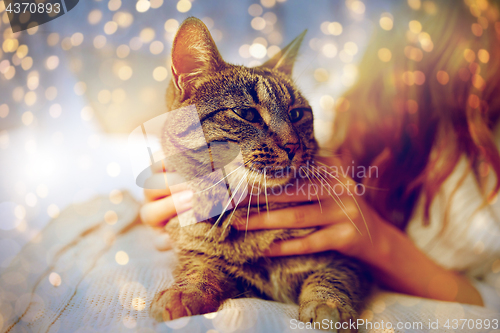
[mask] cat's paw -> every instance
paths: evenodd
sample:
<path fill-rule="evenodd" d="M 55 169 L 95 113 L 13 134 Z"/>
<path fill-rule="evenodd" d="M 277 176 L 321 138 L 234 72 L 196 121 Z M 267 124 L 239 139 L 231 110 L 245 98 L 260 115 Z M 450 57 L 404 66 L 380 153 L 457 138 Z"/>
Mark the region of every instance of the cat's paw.
<path fill-rule="evenodd" d="M 181 287 L 175 286 L 158 293 L 155 297 L 151 305 L 150 311 L 150 315 L 158 321 L 160 322 L 173 320 L 182 317 L 208 313 L 217 311 L 220 304 L 214 299 L 197 288 L 193 286 L 189 286 Z"/>
<path fill-rule="evenodd" d="M 355 329 L 351 329 L 350 325 L 356 315 L 355 311 L 349 308 L 343 308 L 335 300 L 320 300 L 318 301 L 311 301 L 301 305 L 299 311 L 299 318 L 301 322 L 316 324 L 313 328 L 319 328 L 324 330 L 328 330 L 332 332 L 345 333 L 353 333 L 358 331 Z"/>

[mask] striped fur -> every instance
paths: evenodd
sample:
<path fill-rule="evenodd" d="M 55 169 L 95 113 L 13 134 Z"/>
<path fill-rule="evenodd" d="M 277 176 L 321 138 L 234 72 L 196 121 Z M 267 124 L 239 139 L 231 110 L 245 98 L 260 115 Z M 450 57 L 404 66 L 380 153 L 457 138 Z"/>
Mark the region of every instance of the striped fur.
<path fill-rule="evenodd" d="M 287 229 L 241 232 L 232 227 L 236 223 L 245 223 L 248 208 L 252 214 L 265 208 L 261 202 L 261 206 L 239 207 L 233 212 L 225 212 L 217 225 L 215 218 L 181 228 L 177 217 L 167 224 L 167 229 L 173 240 L 179 257 L 179 264 L 174 274 L 176 283 L 156 296 L 151 308 L 151 314 L 159 320 L 170 320 L 184 316 L 215 311 L 226 298 L 255 296 L 287 303 L 300 304 L 300 320 L 319 323 L 323 319 L 343 321 L 356 317 L 370 288 L 370 280 L 361 263 L 335 252 L 280 258 L 269 258 L 263 254 L 273 242 L 308 235 L 316 229 Z M 224 63 L 205 26 L 198 19 L 190 18 L 183 23 L 175 39 L 172 54 L 174 75 L 167 92 L 167 104 L 170 110 L 196 105 L 205 138 L 198 137 L 189 131 L 198 119 L 181 119 L 181 125 L 174 128 L 166 126 L 163 139 L 165 148 L 176 144 L 188 146 L 193 149 L 203 141 L 237 143 L 242 153 L 245 164 L 240 176 L 249 178 L 249 182 L 268 186 L 283 185 L 293 180 L 290 176 L 274 177 L 275 172 L 288 167 L 299 168 L 312 160 L 317 150 L 317 144 L 313 135 L 313 118 L 311 112 L 306 112 L 298 122 L 291 122 L 290 110 L 297 108 L 310 110 L 310 106 L 291 79 L 291 71 L 303 34 L 262 66 L 251 68 Z M 206 154 L 188 153 L 169 162 L 171 169 L 191 177 L 212 162 Z M 210 190 L 196 195 L 194 199 L 195 210 L 210 211 Z M 258 122 L 249 122 L 237 115 L 233 109 L 256 108 L 260 117 Z M 300 146 L 294 154 L 285 149 L 290 141 Z M 271 203 L 269 209 L 283 208 L 291 205 Z M 214 179 L 207 179 L 200 187 L 213 184 Z M 264 167 L 268 168 L 269 174 L 261 174 Z M 190 48 L 190 42 L 196 47 Z"/>

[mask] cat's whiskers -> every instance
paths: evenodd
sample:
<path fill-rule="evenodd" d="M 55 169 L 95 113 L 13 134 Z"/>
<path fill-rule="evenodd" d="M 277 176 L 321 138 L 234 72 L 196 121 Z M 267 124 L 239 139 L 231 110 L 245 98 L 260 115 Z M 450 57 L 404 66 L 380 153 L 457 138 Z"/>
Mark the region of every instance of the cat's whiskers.
<path fill-rule="evenodd" d="M 227 220 L 226 224 L 222 233 L 223 235 L 227 229 L 231 224 L 232 216 L 233 218 L 234 213 L 236 210 L 243 197 L 243 193 L 241 193 L 237 203 L 236 204 L 230 216 Z M 235 197 L 238 192 L 239 189 L 246 179 L 245 178 L 247 177 L 242 177 L 242 178 L 239 182 L 234 194 L 231 199 L 231 202 L 234 197 Z M 222 215 L 224 213 L 223 211 Z M 248 170 L 247 173 L 248 175 Z"/>
<path fill-rule="evenodd" d="M 345 205 L 338 194 L 335 191 L 333 187 L 328 181 L 326 176 L 321 174 L 320 169 L 312 166 L 310 166 L 314 169 L 312 169 L 315 173 L 315 175 L 324 180 L 327 185 L 329 186 L 336 198 L 333 198 L 343 209 L 347 209 Z M 332 195 L 328 188 L 327 189 L 328 193 L 331 195 Z M 322 181 L 322 185 L 324 188 L 324 184 Z"/>
<path fill-rule="evenodd" d="M 305 171 L 306 176 L 311 183 L 312 181 L 312 180 L 309 176 L 309 169 L 310 168 L 306 167 L 302 169 Z M 316 197 L 317 197 L 320 208 L 320 212 L 322 213 L 323 212 L 322 209 L 321 201 L 317 192 L 316 193 Z M 310 171 L 312 171 L 311 169 Z"/>
<path fill-rule="evenodd" d="M 209 190 L 219 184 L 232 174 L 243 167 L 245 167 L 250 163 L 256 160 L 258 158 L 254 158 L 250 160 L 245 162 L 241 165 L 236 168 L 226 175 L 216 183 L 209 187 L 205 189 L 204 189 L 194 193 L 197 194 L 198 194 L 203 192 Z M 200 171 L 202 172 L 197 173 L 194 177 L 195 177 L 205 170 Z M 202 180 L 197 184 L 199 184 L 204 180 Z"/>
<path fill-rule="evenodd" d="M 355 197 L 346 185 L 337 177 L 331 174 L 327 171 L 324 171 L 328 174 L 344 187 L 353 199 L 359 211 L 363 221 L 365 225 L 366 230 L 367 230 L 370 241 L 371 242 L 373 242 L 372 239 L 368 226 L 368 225 L 361 209 Z M 321 162 L 317 162 L 320 164 L 326 167 L 331 169 L 329 166 Z"/>
<path fill-rule="evenodd" d="M 253 192 L 254 187 L 256 180 L 256 178 L 254 178 L 254 181 L 251 188 L 251 192 L 250 193 L 248 206 L 247 211 L 247 216 L 245 230 L 245 235 L 244 240 L 246 241 L 247 232 L 248 230 L 249 216 L 251 203 Z"/>
<path fill-rule="evenodd" d="M 242 177 L 233 193 L 231 197 L 228 201 L 226 205 L 216 221 L 211 228 L 208 233 L 207 236 L 208 237 L 218 224 L 223 217 L 227 209 L 236 195 L 238 191 L 239 188 L 245 179 L 245 177 Z"/>
<path fill-rule="evenodd" d="M 244 192 L 245 192 L 243 189 L 243 193 L 240 193 L 240 196 L 237 203 L 234 208 L 232 213 L 231 214 L 229 219 L 228 220 L 228 224 L 232 218 L 233 215 L 239 204 L 244 196 Z M 231 197 L 234 198 L 239 190 L 239 189 L 244 182 L 246 181 L 246 177 L 242 177 L 239 182 L 235 190 L 236 193 Z M 248 170 L 245 175 L 246 176 L 249 172 Z"/>
<path fill-rule="evenodd" d="M 217 185 L 226 179 L 227 177 L 241 168 L 245 166 L 244 164 L 243 164 L 232 171 L 225 176 L 216 183 L 207 188 L 194 193 L 195 194 L 199 194 L 208 190 L 209 190 Z M 202 182 L 201 180 L 200 183 Z"/>
<path fill-rule="evenodd" d="M 267 217 L 269 217 L 269 200 L 267 198 L 267 181 L 266 172 L 266 168 L 264 168 L 264 194 L 266 197 L 266 203 Z"/>
<path fill-rule="evenodd" d="M 252 162 L 258 158 L 254 158 L 250 160 L 245 162 L 244 163 L 244 164 L 238 167 L 234 170 L 232 171 L 215 184 L 206 189 L 202 190 L 198 192 L 195 192 L 195 194 L 198 194 L 210 189 L 221 182 L 225 179 L 227 178 L 233 173 L 238 170 L 242 167 L 247 165 L 247 164 Z M 227 209 L 228 205 L 227 205 L 223 212 L 220 215 L 217 221 L 212 226 L 208 232 L 207 233 L 203 241 L 203 242 L 200 243 L 199 248 L 201 248 L 202 244 L 206 242 L 208 238 L 214 230 L 220 219 L 224 214 L 226 209 Z M 246 175 L 248 175 L 249 171 L 246 171 L 245 176 L 241 179 L 245 179 Z M 232 198 L 231 198 L 228 203 L 228 204 L 231 202 Z"/>
<path fill-rule="evenodd" d="M 236 295 L 232 296 L 232 298 L 237 298 L 241 296 L 249 293 L 253 291 L 250 290 L 246 290 L 248 291 L 245 291 Z"/>
<path fill-rule="evenodd" d="M 260 202 L 261 186 L 261 179 L 259 178 L 258 194 L 257 199 L 257 209 L 259 216 L 260 214 Z"/>
<path fill-rule="evenodd" d="M 264 188 L 266 204 L 266 208 L 268 217 L 269 217 L 269 207 L 267 191 L 267 185 L 266 168 L 264 168 L 264 184 L 265 188 Z"/>
<path fill-rule="evenodd" d="M 312 171 L 318 176 L 322 186 L 326 189 L 328 193 L 341 209 L 344 214 L 355 228 L 358 232 L 360 234 L 362 234 L 357 225 L 353 222 L 351 218 L 348 214 L 346 210 L 347 209 L 346 207 L 340 198 L 335 192 L 333 188 L 329 182 L 317 171 L 311 170 Z M 331 188 L 329 190 L 326 186 L 325 188 L 325 183 Z M 326 181 L 323 183 L 320 178 L 322 178 Z M 333 194 L 329 191 L 332 190 Z"/>

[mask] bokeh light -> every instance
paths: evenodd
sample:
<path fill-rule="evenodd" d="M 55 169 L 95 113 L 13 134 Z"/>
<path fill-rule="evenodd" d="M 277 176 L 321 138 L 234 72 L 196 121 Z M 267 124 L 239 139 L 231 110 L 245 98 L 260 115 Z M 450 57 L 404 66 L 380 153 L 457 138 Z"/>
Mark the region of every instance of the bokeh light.
<path fill-rule="evenodd" d="M 334 106 L 335 106 L 334 99 L 332 96 L 328 95 L 323 95 L 320 99 L 320 107 L 325 111 L 329 111 L 333 110 Z"/>
<path fill-rule="evenodd" d="M 380 27 L 385 30 L 388 31 L 392 29 L 393 27 L 393 16 L 389 13 L 383 13 L 380 18 L 379 23 Z"/>
<path fill-rule="evenodd" d="M 107 35 L 111 35 L 115 33 L 116 32 L 118 28 L 118 24 L 117 23 L 113 21 L 108 21 L 104 26 L 104 31 Z"/>
<path fill-rule="evenodd" d="M 46 68 L 49 70 L 53 70 L 57 68 L 59 64 L 59 57 L 55 55 L 48 57 L 46 61 Z"/>
<path fill-rule="evenodd" d="M 474 61 L 476 57 L 474 51 L 470 49 L 466 49 L 463 54 L 466 61 L 470 63 Z"/>
<path fill-rule="evenodd" d="M 480 49 L 477 54 L 479 60 L 483 63 L 488 63 L 490 58 L 489 52 L 488 51 L 484 49 Z"/>
<path fill-rule="evenodd" d="M 188 0 L 179 0 L 176 7 L 179 12 L 184 13 L 188 12 L 191 8 L 191 2 Z"/>
<path fill-rule="evenodd" d="M 9 106 L 6 104 L 1 104 L 0 107 L 0 118 L 6 118 L 8 116 L 9 112 Z"/>
<path fill-rule="evenodd" d="M 134 20 L 133 15 L 127 12 L 120 12 L 122 11 L 115 13 L 113 16 L 113 21 L 117 23 L 120 28 L 126 28 L 130 26 L 133 22 Z"/>
<path fill-rule="evenodd" d="M 88 16 L 88 22 L 92 25 L 94 25 L 100 22 L 102 18 L 102 13 L 99 9 L 95 9 L 91 11 Z"/>
<path fill-rule="evenodd" d="M 118 71 L 118 76 L 120 79 L 125 81 L 131 78 L 133 73 L 132 67 L 124 65 L 126 66 L 122 66 Z"/>
<path fill-rule="evenodd" d="M 419 10 L 421 6 L 421 0 L 409 0 L 407 1 L 409 6 L 414 10 Z"/>
<path fill-rule="evenodd" d="M 328 23 L 327 28 L 328 33 L 329 33 L 332 35 L 337 36 L 343 33 L 343 29 L 342 25 L 338 22 L 330 22 L 332 23 Z"/>
<path fill-rule="evenodd" d="M 251 23 L 251 27 L 256 30 L 262 30 L 265 28 L 266 24 L 266 22 L 264 18 L 260 17 L 256 17 L 252 19 Z"/>
<path fill-rule="evenodd" d="M 86 106 L 81 110 L 80 115 L 82 119 L 82 120 L 86 121 L 90 121 L 93 117 L 94 113 L 93 109 L 89 106 Z"/>
<path fill-rule="evenodd" d="M 165 22 L 164 26 L 165 30 L 172 33 L 176 31 L 178 31 L 177 30 L 179 26 L 179 22 L 175 19 L 169 19 Z"/>
<path fill-rule="evenodd" d="M 30 56 L 23 58 L 21 62 L 21 66 L 25 71 L 29 70 L 32 66 L 33 65 L 33 61 L 32 57 L 28 57 Z"/>
<path fill-rule="evenodd" d="M 449 82 L 449 76 L 447 72 L 442 70 L 441 70 L 437 72 L 437 79 L 440 84 L 445 85 Z"/>
<path fill-rule="evenodd" d="M 123 198 L 123 193 L 119 190 L 114 189 L 109 193 L 109 197 L 110 201 L 114 204 L 119 204 L 122 202 Z"/>
<path fill-rule="evenodd" d="M 49 109 L 49 112 L 52 118 L 57 118 L 61 115 L 62 111 L 61 105 L 57 103 L 52 105 L 51 105 Z"/>
<path fill-rule="evenodd" d="M 155 55 L 160 54 L 164 49 L 164 45 L 162 42 L 158 41 L 155 41 L 150 44 L 150 52 Z"/>
<path fill-rule="evenodd" d="M 158 66 L 160 67 L 156 67 L 153 72 L 153 77 L 156 81 L 160 82 L 165 80 L 166 79 L 168 75 L 168 69 L 162 66 Z"/>
<path fill-rule="evenodd" d="M 407 111 L 409 114 L 413 114 L 417 113 L 418 109 L 418 105 L 417 101 L 410 99 L 406 101 L 406 107 Z"/>
<path fill-rule="evenodd" d="M 146 0 L 138 0 L 136 4 L 136 9 L 139 13 L 143 13 L 149 10 L 150 6 L 150 1 Z"/>
<path fill-rule="evenodd" d="M 60 286 L 62 282 L 61 276 L 57 273 L 55 272 L 51 272 L 49 275 L 49 280 L 50 284 L 56 287 Z"/>
<path fill-rule="evenodd" d="M 155 37 L 155 30 L 151 28 L 147 27 L 147 28 L 142 29 L 139 36 L 142 42 L 147 43 L 151 42 Z"/>
<path fill-rule="evenodd" d="M 118 251 L 115 256 L 115 258 L 116 262 L 120 265 L 126 265 L 129 261 L 129 257 L 127 253 L 123 251 Z"/>
<path fill-rule="evenodd" d="M 357 14 L 364 14 L 364 13 L 366 9 L 365 4 L 361 1 L 357 0 L 351 1 L 352 0 L 347 0 L 346 3 L 347 7 L 352 11 Z"/>
<path fill-rule="evenodd" d="M 74 90 L 75 94 L 79 96 L 83 95 L 86 91 L 87 90 L 87 86 L 85 82 L 81 81 L 76 83 L 73 90 Z"/>
<path fill-rule="evenodd" d="M 258 16 L 262 15 L 263 12 L 263 8 L 258 4 L 253 4 L 248 7 L 248 12 L 250 15 L 255 17 Z"/>
<path fill-rule="evenodd" d="M 151 8 L 155 8 L 154 9 L 161 7 L 163 4 L 163 0 L 150 0 L 150 4 Z"/>
<path fill-rule="evenodd" d="M 337 54 L 338 50 L 336 46 L 334 44 L 330 43 L 326 43 L 322 48 L 322 51 L 323 55 L 329 58 L 334 58 Z"/>
<path fill-rule="evenodd" d="M 384 62 L 388 62 L 390 61 L 392 57 L 392 53 L 391 52 L 388 48 L 382 48 L 378 50 L 378 56 L 380 60 Z"/>
<path fill-rule="evenodd" d="M 109 210 L 111 211 L 107 211 L 104 216 L 104 219 L 107 224 L 114 225 L 118 220 L 118 216 L 115 211 Z"/>
<path fill-rule="evenodd" d="M 260 1 L 263 7 L 267 8 L 271 8 L 276 5 L 276 0 L 262 0 Z"/>
<path fill-rule="evenodd" d="M 56 204 L 52 204 L 47 207 L 47 213 L 50 217 L 54 219 L 58 217 L 60 212 L 59 208 Z"/>
<path fill-rule="evenodd" d="M 416 20 L 413 20 L 409 22 L 409 29 L 411 32 L 415 34 L 419 34 L 422 30 L 422 26 L 420 22 Z"/>
<path fill-rule="evenodd" d="M 258 59 L 261 59 L 265 57 L 267 53 L 267 50 L 265 46 L 259 43 L 253 43 L 249 48 L 250 55 Z"/>
<path fill-rule="evenodd" d="M 77 46 L 81 45 L 84 39 L 84 35 L 78 31 L 71 36 L 71 42 L 73 46 Z"/>
<path fill-rule="evenodd" d="M 479 107 L 480 105 L 480 98 L 475 94 L 470 94 L 468 99 L 468 103 L 471 108 L 475 109 Z"/>
<path fill-rule="evenodd" d="M 53 86 L 46 88 L 45 95 L 46 99 L 50 101 L 53 100 L 57 97 L 57 88 Z"/>

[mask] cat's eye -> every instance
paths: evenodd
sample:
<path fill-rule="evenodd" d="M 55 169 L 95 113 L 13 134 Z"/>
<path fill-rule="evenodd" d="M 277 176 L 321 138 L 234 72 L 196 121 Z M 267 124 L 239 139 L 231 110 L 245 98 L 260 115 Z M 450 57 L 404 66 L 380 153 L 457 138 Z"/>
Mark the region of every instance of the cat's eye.
<path fill-rule="evenodd" d="M 305 112 L 310 111 L 310 110 L 302 108 L 295 108 L 297 109 L 293 109 L 289 112 L 289 116 L 292 123 L 293 123 L 297 122 L 303 118 Z"/>
<path fill-rule="evenodd" d="M 245 109 L 232 109 L 234 110 L 232 111 L 245 120 L 249 121 L 250 122 L 256 122 L 260 119 L 258 111 L 254 108 L 247 108 Z"/>

